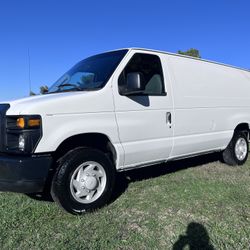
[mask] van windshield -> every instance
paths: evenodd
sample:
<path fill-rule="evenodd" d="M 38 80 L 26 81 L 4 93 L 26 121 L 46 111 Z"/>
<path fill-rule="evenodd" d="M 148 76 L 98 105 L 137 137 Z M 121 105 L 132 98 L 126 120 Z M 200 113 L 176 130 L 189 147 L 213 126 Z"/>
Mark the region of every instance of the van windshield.
<path fill-rule="evenodd" d="M 60 78 L 49 88 L 48 93 L 53 93 L 73 91 L 86 91 L 97 90 L 103 88 L 111 76 L 114 71 L 125 55 L 128 50 L 119 50 L 117 51 L 109 52 L 93 56 L 81 61 L 77 64 Z"/>

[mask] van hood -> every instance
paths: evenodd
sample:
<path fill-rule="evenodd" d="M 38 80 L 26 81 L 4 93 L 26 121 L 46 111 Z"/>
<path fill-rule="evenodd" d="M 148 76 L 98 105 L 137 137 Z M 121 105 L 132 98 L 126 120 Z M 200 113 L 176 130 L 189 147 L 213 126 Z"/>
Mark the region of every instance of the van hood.
<path fill-rule="evenodd" d="M 7 113 L 7 115 L 35 115 L 37 114 L 42 115 L 69 114 L 76 113 L 108 111 L 107 105 L 101 105 L 97 99 L 103 99 L 100 98 L 103 94 L 100 93 L 104 91 L 98 90 L 100 91 L 92 91 L 70 92 L 66 92 L 49 94 L 33 96 L 12 101 L 4 102 L 10 104 L 10 108 Z"/>

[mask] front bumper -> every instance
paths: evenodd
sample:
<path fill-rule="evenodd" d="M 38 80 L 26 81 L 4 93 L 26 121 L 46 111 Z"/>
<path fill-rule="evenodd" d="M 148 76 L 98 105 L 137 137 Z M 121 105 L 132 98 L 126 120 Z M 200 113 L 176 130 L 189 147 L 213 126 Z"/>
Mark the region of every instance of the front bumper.
<path fill-rule="evenodd" d="M 52 164 L 52 157 L 48 155 L 42 155 L 22 156 L 4 155 L 0 155 L 0 191 L 6 191 L 22 193 L 31 193 L 42 192 L 50 169 Z"/>

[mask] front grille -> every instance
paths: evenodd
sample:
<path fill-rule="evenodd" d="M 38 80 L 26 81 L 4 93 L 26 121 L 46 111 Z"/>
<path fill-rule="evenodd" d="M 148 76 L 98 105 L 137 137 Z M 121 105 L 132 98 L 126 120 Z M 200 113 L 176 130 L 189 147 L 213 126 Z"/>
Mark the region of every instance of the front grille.
<path fill-rule="evenodd" d="M 6 130 L 5 132 L 6 126 L 5 127 L 6 122 L 6 113 L 10 106 L 9 104 L 0 104 L 0 152 L 3 152 L 4 151 L 4 147 L 6 135 Z"/>

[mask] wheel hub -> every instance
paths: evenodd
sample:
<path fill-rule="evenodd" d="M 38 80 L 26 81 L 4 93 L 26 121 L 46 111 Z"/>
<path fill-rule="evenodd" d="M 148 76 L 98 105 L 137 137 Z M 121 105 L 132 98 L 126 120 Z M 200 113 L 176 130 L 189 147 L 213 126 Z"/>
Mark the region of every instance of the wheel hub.
<path fill-rule="evenodd" d="M 95 190 L 98 186 L 98 179 L 97 181 L 96 177 L 92 176 L 87 176 L 85 180 L 84 187 L 88 189 L 89 190 Z"/>
<path fill-rule="evenodd" d="M 83 163 L 78 167 L 76 169 L 73 173 L 70 182 L 70 188 L 71 194 L 75 200 L 81 203 L 85 204 L 89 204 L 98 199 L 103 193 L 104 192 L 107 181 L 106 171 L 105 170 L 102 165 L 97 162 L 92 161 L 88 161 Z"/>
<path fill-rule="evenodd" d="M 235 154 L 238 160 L 242 160 L 241 161 L 246 157 L 247 153 L 247 145 L 246 141 L 242 138 L 239 138 L 236 143 L 235 146 Z"/>

